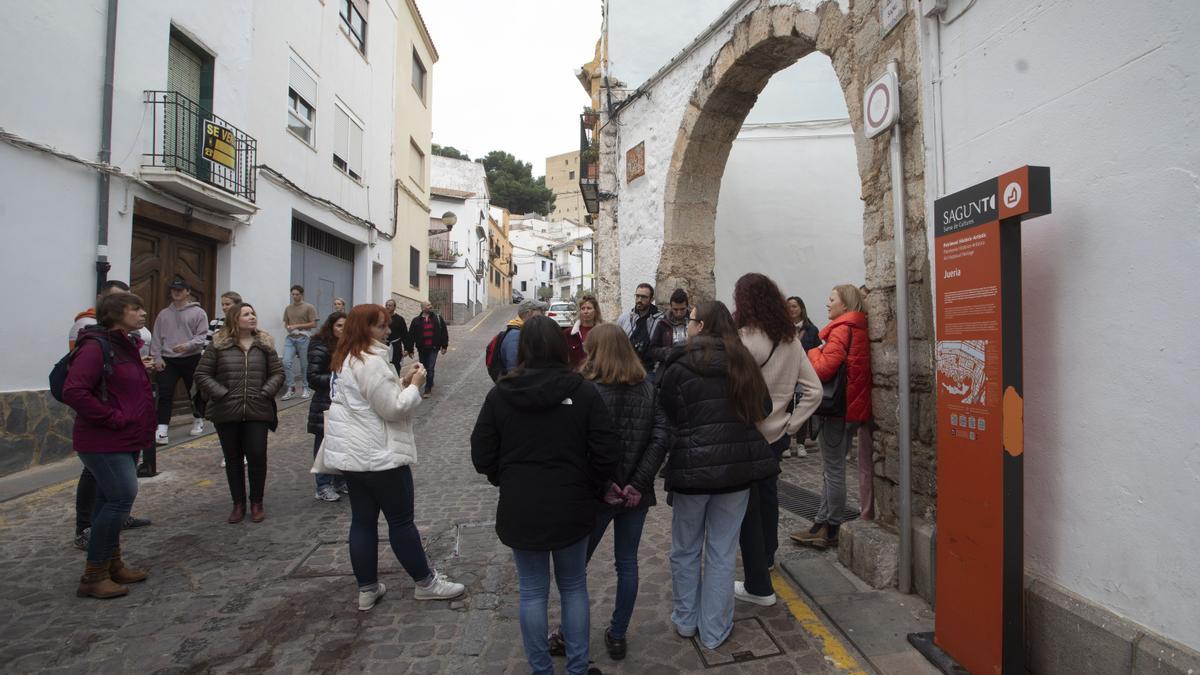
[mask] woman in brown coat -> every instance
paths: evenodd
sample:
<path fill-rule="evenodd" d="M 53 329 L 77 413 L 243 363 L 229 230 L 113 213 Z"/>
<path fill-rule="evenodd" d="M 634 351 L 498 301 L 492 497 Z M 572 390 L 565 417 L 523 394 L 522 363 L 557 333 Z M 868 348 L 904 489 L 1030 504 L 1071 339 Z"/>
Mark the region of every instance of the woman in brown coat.
<path fill-rule="evenodd" d="M 241 522 L 246 512 L 246 472 L 249 476 L 250 515 L 253 523 L 264 520 L 263 498 L 266 476 L 267 432 L 275 427 L 277 419 L 275 397 L 284 384 L 282 364 L 269 333 L 258 330 L 255 310 L 247 303 L 238 303 L 227 312 L 225 325 L 214 337 L 211 348 L 206 349 L 196 370 L 195 381 L 208 399 L 207 417 L 214 422 L 225 458 L 225 469 L 234 506 L 228 520 L 229 524 Z"/>

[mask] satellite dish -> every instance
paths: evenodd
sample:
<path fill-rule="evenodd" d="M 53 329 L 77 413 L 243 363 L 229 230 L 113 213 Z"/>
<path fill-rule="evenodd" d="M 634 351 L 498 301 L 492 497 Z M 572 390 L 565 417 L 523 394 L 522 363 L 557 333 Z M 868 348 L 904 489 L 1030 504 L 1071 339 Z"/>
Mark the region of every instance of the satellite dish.
<path fill-rule="evenodd" d="M 457 217 L 455 213 L 448 211 L 441 216 L 442 223 L 449 229 L 453 227 L 457 222 Z"/>

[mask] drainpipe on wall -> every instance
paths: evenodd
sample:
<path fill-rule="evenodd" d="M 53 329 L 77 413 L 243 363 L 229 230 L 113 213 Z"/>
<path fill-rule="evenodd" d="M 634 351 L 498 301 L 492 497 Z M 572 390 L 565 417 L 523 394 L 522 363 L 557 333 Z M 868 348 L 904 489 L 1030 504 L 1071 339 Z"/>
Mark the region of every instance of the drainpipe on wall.
<path fill-rule="evenodd" d="M 109 0 L 107 14 L 105 64 L 99 161 L 108 165 L 111 161 L 111 148 L 115 69 L 116 30 L 117 23 L 118 0 Z M 106 281 L 111 265 L 108 261 L 108 246 L 110 174 L 100 171 L 98 179 L 97 220 L 97 239 L 95 268 L 96 274 L 96 289 L 97 295 Z"/>
<path fill-rule="evenodd" d="M 901 138 L 901 122 L 897 120 L 891 131 L 890 155 L 894 224 L 896 291 L 896 311 L 898 366 L 898 440 L 900 459 L 899 473 L 900 519 L 898 587 L 901 593 L 912 593 L 911 437 L 909 337 L 907 298 L 908 288 L 905 201 Z M 888 71 L 899 79 L 897 62 L 893 61 L 888 64 Z"/>

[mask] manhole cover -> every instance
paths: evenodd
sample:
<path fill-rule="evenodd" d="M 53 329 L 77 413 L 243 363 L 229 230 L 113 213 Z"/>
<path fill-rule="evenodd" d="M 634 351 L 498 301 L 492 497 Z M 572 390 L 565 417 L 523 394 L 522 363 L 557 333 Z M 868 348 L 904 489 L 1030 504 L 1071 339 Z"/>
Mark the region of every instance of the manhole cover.
<path fill-rule="evenodd" d="M 287 576 L 301 578 L 353 575 L 348 544 L 344 541 L 331 541 L 329 542 L 319 542 L 308 551 L 290 571 Z M 378 574 L 382 575 L 402 571 L 401 567 L 392 551 L 384 533 L 379 545 L 378 552 Z"/>
<path fill-rule="evenodd" d="M 732 632 L 727 640 L 715 650 L 706 649 L 699 644 L 698 638 L 693 638 L 692 641 L 705 667 L 712 668 L 782 655 L 784 651 L 780 644 L 773 637 L 758 617 L 748 617 L 734 621 Z"/>

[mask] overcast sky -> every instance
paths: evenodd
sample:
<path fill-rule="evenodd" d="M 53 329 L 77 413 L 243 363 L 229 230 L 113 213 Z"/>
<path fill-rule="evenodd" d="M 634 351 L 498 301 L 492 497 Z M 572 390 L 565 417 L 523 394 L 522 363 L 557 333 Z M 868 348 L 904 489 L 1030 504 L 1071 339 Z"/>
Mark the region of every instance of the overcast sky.
<path fill-rule="evenodd" d="M 418 0 L 418 4 L 440 57 L 433 69 L 433 142 L 462 149 L 475 159 L 494 149 L 505 150 L 532 164 L 534 176 L 545 174 L 545 157 L 579 149 L 579 114 L 590 99 L 574 76 L 575 70 L 592 59 L 602 22 L 600 0 Z"/>

